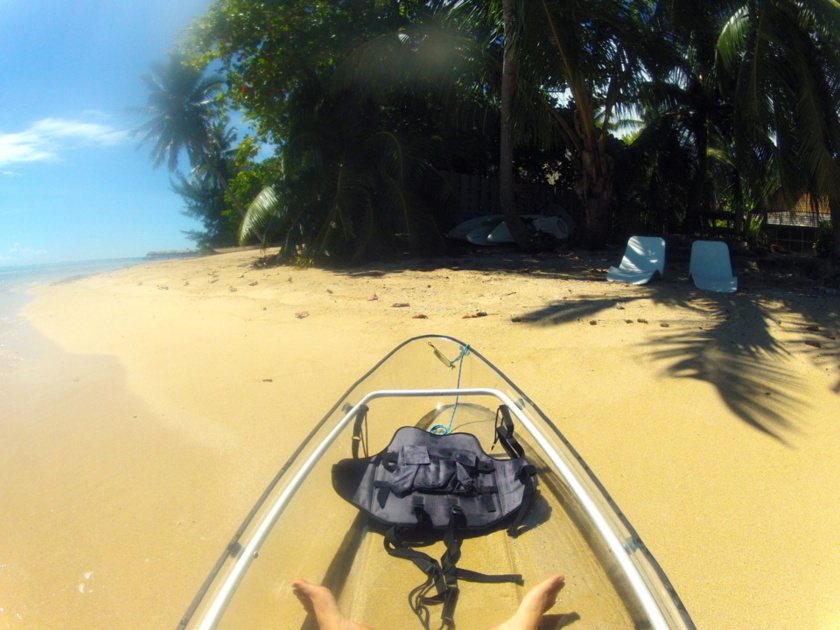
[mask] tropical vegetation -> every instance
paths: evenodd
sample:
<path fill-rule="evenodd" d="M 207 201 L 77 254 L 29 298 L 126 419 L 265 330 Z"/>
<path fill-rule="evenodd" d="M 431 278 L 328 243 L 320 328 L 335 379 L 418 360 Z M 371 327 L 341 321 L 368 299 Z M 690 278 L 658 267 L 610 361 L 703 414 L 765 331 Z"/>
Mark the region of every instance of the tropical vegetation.
<path fill-rule="evenodd" d="M 517 219 L 522 205 L 517 193 L 525 184 L 550 183 L 576 201 L 566 210 L 579 219 L 581 241 L 598 248 L 633 231 L 696 234 L 710 220 L 725 218 L 742 238 L 771 212 L 788 212 L 804 203 L 831 209 L 830 239 L 822 231 L 820 248 L 840 264 L 840 6 L 836 0 L 216 0 L 193 26 L 178 52 L 144 79 L 149 87 L 148 120 L 139 130 L 153 146 L 153 161 L 177 171 L 179 154 L 186 154 L 192 170 L 175 175 L 174 184 L 192 214 L 203 221 L 205 243 L 252 239 L 281 246 L 283 256 L 301 261 L 336 264 L 403 251 L 437 252 L 455 216 L 446 172 L 500 180 L 499 203 L 521 247 L 535 247 L 534 235 Z M 243 138 L 231 134 L 231 119 L 248 132 Z"/>

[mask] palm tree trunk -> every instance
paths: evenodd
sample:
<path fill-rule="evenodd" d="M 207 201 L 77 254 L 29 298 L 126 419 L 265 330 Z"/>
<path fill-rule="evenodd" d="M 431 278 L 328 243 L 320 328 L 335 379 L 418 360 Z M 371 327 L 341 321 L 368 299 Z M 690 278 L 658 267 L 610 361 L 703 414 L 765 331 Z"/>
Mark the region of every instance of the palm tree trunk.
<path fill-rule="evenodd" d="M 708 192 L 708 119 L 704 115 L 696 126 L 694 135 L 697 149 L 697 169 L 692 182 L 689 202 L 682 228 L 685 232 L 692 233 L 700 229 L 702 213 L 711 210 L 708 201 L 709 197 Z"/>
<path fill-rule="evenodd" d="M 578 193 L 583 203 L 585 211 L 585 239 L 591 248 L 600 248 L 604 246 L 611 230 L 610 213 L 613 185 L 613 159 L 605 152 L 603 132 L 593 125 L 589 131 L 581 130 L 582 139 L 581 164 L 582 168 L 581 181 L 578 188 Z M 586 109 L 578 106 L 578 113 L 583 115 Z"/>
<path fill-rule="evenodd" d="M 584 207 L 585 216 L 584 239 L 591 248 L 600 248 L 606 243 L 611 229 L 610 214 L 613 186 L 613 161 L 606 151 L 606 132 L 597 126 L 591 93 L 581 67 L 573 62 L 565 47 L 566 43 L 560 36 L 547 2 L 543 0 L 542 4 L 560 59 L 562 68 L 571 92 L 576 113 L 575 120 L 576 132 L 581 162 L 581 173 L 576 192 Z"/>
<path fill-rule="evenodd" d="M 515 16 L 513 0 L 503 0 L 504 24 L 504 45 L 501 93 L 500 161 L 499 166 L 500 192 L 500 206 L 511 235 L 520 247 L 527 247 L 531 235 L 518 215 L 514 187 L 514 171 L 512 115 L 515 86 L 514 48 L 513 35 Z"/>

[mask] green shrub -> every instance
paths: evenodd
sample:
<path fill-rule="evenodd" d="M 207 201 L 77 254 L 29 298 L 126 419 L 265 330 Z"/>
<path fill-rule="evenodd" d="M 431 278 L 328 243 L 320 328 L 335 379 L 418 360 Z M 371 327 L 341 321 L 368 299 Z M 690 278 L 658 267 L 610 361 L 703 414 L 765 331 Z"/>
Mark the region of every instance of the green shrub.
<path fill-rule="evenodd" d="M 820 257 L 828 257 L 833 250 L 833 242 L 834 238 L 833 231 L 833 226 L 831 221 L 825 221 L 820 224 L 817 230 L 816 238 L 813 247 L 815 254 Z"/>

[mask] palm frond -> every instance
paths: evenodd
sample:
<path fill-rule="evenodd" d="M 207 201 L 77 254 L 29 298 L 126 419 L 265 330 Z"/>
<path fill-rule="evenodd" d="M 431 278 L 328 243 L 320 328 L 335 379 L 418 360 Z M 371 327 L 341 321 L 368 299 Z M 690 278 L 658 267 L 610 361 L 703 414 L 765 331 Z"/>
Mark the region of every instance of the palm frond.
<path fill-rule="evenodd" d="M 240 226 L 238 237 L 240 244 L 244 244 L 248 242 L 251 236 L 267 232 L 269 227 L 278 215 L 280 208 L 280 199 L 274 187 L 268 186 L 261 190 L 257 196 L 249 205 Z"/>

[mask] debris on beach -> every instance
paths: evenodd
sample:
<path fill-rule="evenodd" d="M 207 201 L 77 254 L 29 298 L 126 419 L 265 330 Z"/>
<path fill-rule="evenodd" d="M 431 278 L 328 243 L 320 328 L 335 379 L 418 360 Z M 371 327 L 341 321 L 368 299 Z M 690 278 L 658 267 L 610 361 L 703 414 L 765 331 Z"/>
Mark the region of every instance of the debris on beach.
<path fill-rule="evenodd" d="M 394 303 L 393 305 L 392 303 L 392 308 L 405 308 L 410 307 L 410 303 Z"/>
<path fill-rule="evenodd" d="M 309 312 L 307 311 L 302 311 L 295 314 L 295 317 L 299 319 L 303 319 L 309 316 Z"/>
<path fill-rule="evenodd" d="M 465 315 L 461 318 L 463 319 L 467 319 L 476 318 L 486 317 L 488 315 L 486 312 L 480 311 L 473 314 L 469 315 Z"/>
<path fill-rule="evenodd" d="M 413 319 L 428 319 L 428 316 L 424 314 L 417 314 L 412 316 Z"/>

